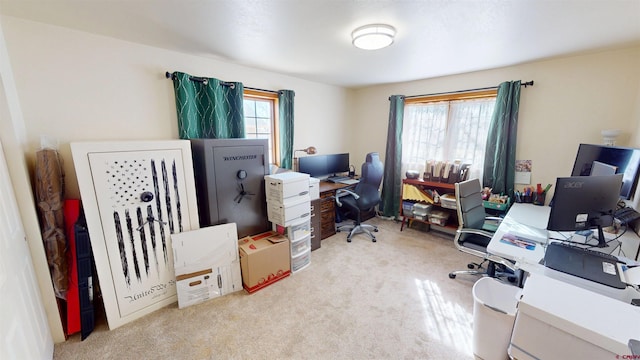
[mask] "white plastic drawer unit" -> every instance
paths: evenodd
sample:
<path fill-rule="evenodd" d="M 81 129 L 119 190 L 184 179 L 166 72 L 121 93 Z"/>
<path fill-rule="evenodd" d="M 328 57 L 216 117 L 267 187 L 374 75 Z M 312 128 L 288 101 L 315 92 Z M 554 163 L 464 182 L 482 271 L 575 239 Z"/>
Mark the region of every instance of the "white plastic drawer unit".
<path fill-rule="evenodd" d="M 294 257 L 292 257 L 291 262 L 291 269 L 294 273 L 303 269 L 307 267 L 310 263 L 310 259 L 311 253 L 310 248 L 308 251 L 300 254 Z"/>
<path fill-rule="evenodd" d="M 309 186 L 309 175 L 295 172 L 286 172 L 286 173 L 267 175 L 265 177 L 265 184 L 267 201 L 270 202 L 286 203 L 295 201 L 299 198 L 306 197 L 308 198 L 310 189 Z"/>
<path fill-rule="evenodd" d="M 311 234 L 311 223 L 310 218 L 306 218 L 294 223 L 287 227 L 287 235 L 291 243 L 299 240 Z"/>
<path fill-rule="evenodd" d="M 282 204 L 268 201 L 267 206 L 268 220 L 272 222 L 285 227 L 298 222 L 302 219 L 310 219 L 310 203 L 308 195 L 307 196 L 299 199 L 294 202 L 287 202 L 286 204 Z"/>
<path fill-rule="evenodd" d="M 291 250 L 291 257 L 294 258 L 298 256 L 303 253 L 310 251 L 311 245 L 310 239 L 311 241 L 311 239 L 310 234 L 305 237 L 301 239 L 294 242 L 290 242 Z"/>

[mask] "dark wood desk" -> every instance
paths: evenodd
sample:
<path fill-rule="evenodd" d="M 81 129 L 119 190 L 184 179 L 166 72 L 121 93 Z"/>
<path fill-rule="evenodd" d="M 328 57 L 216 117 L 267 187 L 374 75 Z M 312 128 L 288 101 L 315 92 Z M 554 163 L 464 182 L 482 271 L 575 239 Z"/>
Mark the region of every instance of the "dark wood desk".
<path fill-rule="evenodd" d="M 325 181 L 320 181 L 319 185 L 320 199 L 320 239 L 322 240 L 335 234 L 335 199 L 336 191 L 343 188 L 346 188 L 354 185 L 349 185 L 338 183 L 333 183 Z"/>

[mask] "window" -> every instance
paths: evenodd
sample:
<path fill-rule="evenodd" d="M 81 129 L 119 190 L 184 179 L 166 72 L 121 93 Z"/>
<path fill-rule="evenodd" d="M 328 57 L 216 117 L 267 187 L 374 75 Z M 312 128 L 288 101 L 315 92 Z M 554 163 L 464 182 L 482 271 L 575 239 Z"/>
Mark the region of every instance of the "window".
<path fill-rule="evenodd" d="M 405 103 L 402 140 L 402 175 L 408 170 L 424 171 L 426 162 L 430 160 L 448 162 L 458 161 L 471 164 L 469 171 L 469 178 L 476 177 L 482 179 L 485 149 L 488 131 L 495 104 L 496 90 L 467 93 L 406 99 Z"/>
<path fill-rule="evenodd" d="M 244 108 L 245 138 L 256 139 L 268 139 L 269 149 L 269 163 L 279 165 L 280 163 L 278 147 L 278 135 L 277 116 L 278 94 L 270 92 L 245 89 L 243 106 Z"/>

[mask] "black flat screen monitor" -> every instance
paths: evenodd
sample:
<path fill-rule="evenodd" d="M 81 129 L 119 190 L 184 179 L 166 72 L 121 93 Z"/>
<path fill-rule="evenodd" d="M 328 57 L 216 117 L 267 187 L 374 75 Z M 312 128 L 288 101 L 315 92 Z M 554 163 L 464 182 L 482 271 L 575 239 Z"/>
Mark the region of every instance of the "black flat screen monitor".
<path fill-rule="evenodd" d="M 613 225 L 613 214 L 617 207 L 621 187 L 623 179 L 623 173 L 614 175 L 592 176 L 577 176 L 557 178 L 556 186 L 547 229 L 554 231 L 576 231 L 597 228 L 598 232 L 599 247 L 605 247 L 606 244 L 602 228 Z"/>
<path fill-rule="evenodd" d="M 618 174 L 623 174 L 623 183 L 620 192 L 620 197 L 627 200 L 632 198 L 638 179 L 638 174 L 640 166 L 640 149 L 588 144 L 580 144 L 574 164 L 571 176 L 582 176 L 595 175 L 600 172 L 607 171 L 607 165 Z"/>
<path fill-rule="evenodd" d="M 299 172 L 308 174 L 313 177 L 319 178 L 323 178 L 331 176 L 335 176 L 339 174 L 349 172 L 349 153 L 342 153 L 340 154 L 317 155 L 298 158 L 298 170 Z"/>

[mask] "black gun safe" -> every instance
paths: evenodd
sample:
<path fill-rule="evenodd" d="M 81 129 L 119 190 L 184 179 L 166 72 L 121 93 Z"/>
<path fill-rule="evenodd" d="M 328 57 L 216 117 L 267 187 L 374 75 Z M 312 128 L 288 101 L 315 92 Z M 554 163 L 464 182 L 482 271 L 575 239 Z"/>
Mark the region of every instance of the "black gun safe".
<path fill-rule="evenodd" d="M 197 198 L 199 221 L 201 227 L 230 223 L 236 223 L 239 238 L 260 233 L 270 229 L 267 216 L 264 177 L 269 173 L 268 148 L 268 139 L 191 139 L 191 143 Z"/>

